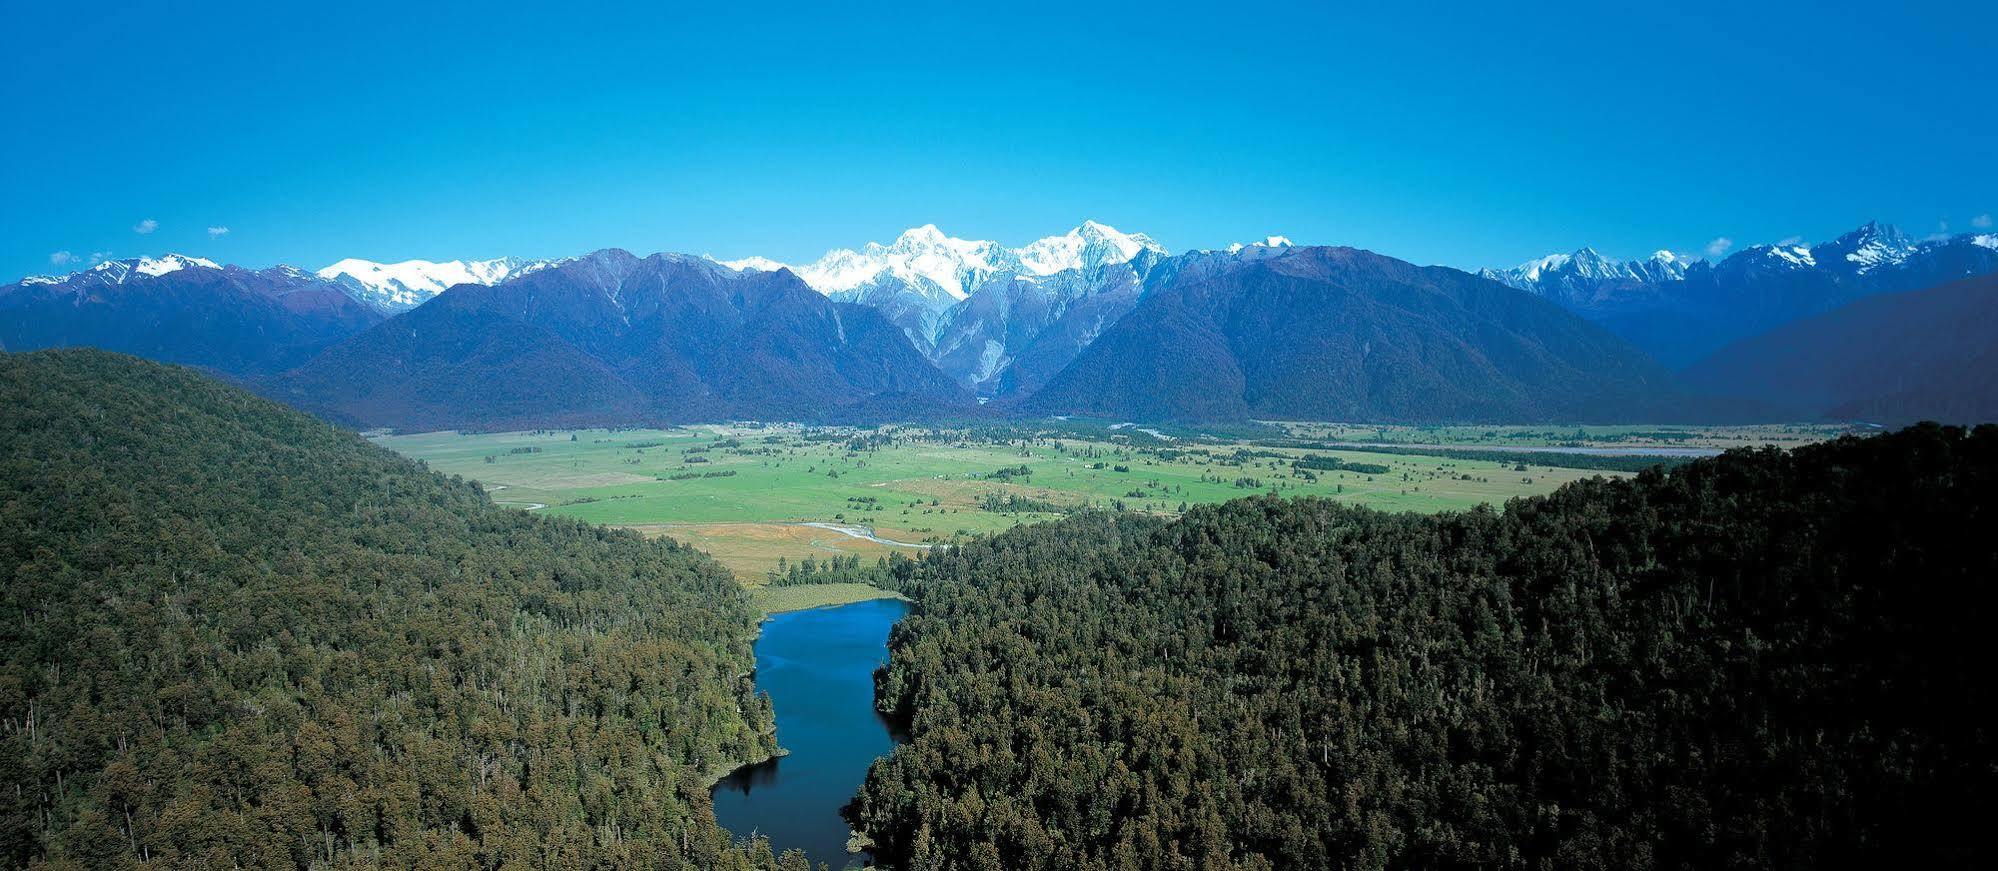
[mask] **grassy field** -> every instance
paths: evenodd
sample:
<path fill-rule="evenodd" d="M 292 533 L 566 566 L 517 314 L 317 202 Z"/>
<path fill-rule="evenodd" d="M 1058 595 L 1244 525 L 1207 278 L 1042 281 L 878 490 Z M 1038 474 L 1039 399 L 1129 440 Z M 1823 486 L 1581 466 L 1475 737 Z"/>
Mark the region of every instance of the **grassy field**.
<path fill-rule="evenodd" d="M 1550 446 L 1632 449 L 1661 448 L 1669 449 L 1700 448 L 1717 450 L 1764 445 L 1791 447 L 1817 442 L 1850 432 L 1869 434 L 1876 430 L 1840 424 L 1778 424 L 1734 426 L 1606 425 L 1570 426 L 1417 426 L 1292 422 L 1266 422 L 1297 438 L 1367 443 L 1424 444 L 1471 447 Z"/>
<path fill-rule="evenodd" d="M 481 481 L 498 502 L 671 536 L 711 552 L 752 585 L 783 561 L 848 554 L 872 558 L 912 544 L 945 543 L 960 535 L 986 534 L 1091 505 L 1174 515 L 1190 506 L 1264 492 L 1317 495 L 1390 510 L 1449 511 L 1545 492 L 1575 479 L 1617 473 L 1428 456 L 1267 446 L 1223 439 L 1179 440 L 1115 424 L 1098 430 L 1027 434 L 1018 429 L 954 431 L 900 428 L 859 430 L 717 425 L 657 430 L 598 430 L 463 434 L 451 432 L 376 437 L 379 444 L 427 462 L 432 469 Z M 1575 430 L 1541 432 L 1509 428 L 1362 428 L 1331 424 L 1282 424 L 1296 438 L 1492 445 L 1504 442 L 1488 431 L 1529 433 L 1514 444 L 1564 444 L 1574 440 Z M 1698 439 L 1733 443 L 1807 436 L 1771 428 L 1754 434 L 1705 428 Z M 1365 464 L 1356 469 L 1297 469 L 1299 462 Z M 1606 443 L 1627 444 L 1627 433 L 1600 432 Z M 850 528 L 848 532 L 803 525 L 814 522 Z"/>
<path fill-rule="evenodd" d="M 757 586 L 752 589 L 752 599 L 761 610 L 768 613 L 809 609 L 884 598 L 898 598 L 897 594 L 864 584 L 856 583 L 833 583 L 790 586 Z"/>

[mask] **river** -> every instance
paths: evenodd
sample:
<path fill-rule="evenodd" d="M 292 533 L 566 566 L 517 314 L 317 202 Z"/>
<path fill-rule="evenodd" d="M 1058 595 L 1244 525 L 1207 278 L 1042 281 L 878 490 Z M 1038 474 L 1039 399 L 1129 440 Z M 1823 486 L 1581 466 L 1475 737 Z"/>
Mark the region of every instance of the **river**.
<path fill-rule="evenodd" d="M 755 646 L 758 687 L 771 695 L 776 714 L 776 739 L 790 754 L 734 773 L 717 784 L 713 794 L 716 819 L 739 839 L 756 833 L 770 838 L 773 850 L 804 849 L 814 865 L 822 861 L 837 869 L 860 860 L 844 851 L 850 829 L 838 811 L 856 792 L 873 760 L 888 753 L 895 744 L 887 725 L 874 709 L 872 672 L 886 660 L 889 628 L 907 612 L 908 604 L 898 599 L 880 599 L 827 608 L 777 613 L 769 617 Z"/>

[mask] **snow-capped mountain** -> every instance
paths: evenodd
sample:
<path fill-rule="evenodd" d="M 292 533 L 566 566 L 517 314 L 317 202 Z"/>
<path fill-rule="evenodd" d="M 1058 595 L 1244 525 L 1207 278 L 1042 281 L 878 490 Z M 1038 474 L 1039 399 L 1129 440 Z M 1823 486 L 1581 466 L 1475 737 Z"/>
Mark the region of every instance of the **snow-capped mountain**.
<path fill-rule="evenodd" d="M 327 345 L 379 322 L 384 315 L 352 297 L 346 288 L 289 266 L 255 270 L 177 254 L 105 261 L 65 276 L 34 276 L 0 288 L 0 348 L 17 351 L 86 345 L 246 375 L 267 374 L 297 365 Z"/>
<path fill-rule="evenodd" d="M 60 276 L 48 275 L 27 276 L 19 282 L 24 285 L 60 285 L 74 283 L 80 278 L 99 283 L 122 284 L 133 277 L 154 277 L 192 267 L 221 268 L 216 262 L 207 259 L 170 253 L 157 258 L 145 257 L 104 261 L 84 270 Z"/>
<path fill-rule="evenodd" d="M 1130 262 L 1146 251 L 1162 255 L 1167 253 L 1165 248 L 1144 233 L 1126 234 L 1106 225 L 1090 220 L 1062 235 L 1043 238 L 1012 252 L 1025 273 L 1044 276 L 1075 270 L 1086 270 Z"/>
<path fill-rule="evenodd" d="M 1622 260 L 1603 256 L 1589 246 L 1568 254 L 1554 254 L 1532 260 L 1508 269 L 1482 269 L 1480 275 L 1520 289 L 1532 291 L 1551 298 L 1584 300 L 1597 295 L 1605 284 L 1619 282 L 1653 283 L 1682 280 L 1692 261 L 1662 249 L 1642 260 Z"/>
<path fill-rule="evenodd" d="M 342 284 L 360 300 L 388 313 L 404 311 L 417 306 L 452 286 L 467 284 L 490 286 L 512 278 L 546 268 L 556 261 L 504 257 L 485 260 L 455 260 L 440 262 L 411 260 L 395 263 L 383 263 L 360 259 L 345 259 L 316 271 L 319 277 Z"/>
<path fill-rule="evenodd" d="M 945 372 L 982 394 L 993 395 L 1039 386 L 1043 371 L 1063 365 L 1138 302 L 1152 273 L 1170 258 L 1163 247 L 1143 234 L 1125 234 L 1091 220 L 1061 236 L 1046 237 L 1013 252 L 1020 259 L 1022 270 L 993 278 L 948 312 L 929 354 Z"/>
<path fill-rule="evenodd" d="M 836 300 L 873 306 L 903 330 L 920 350 L 962 383 L 973 387 L 991 382 L 1019 349 L 1067 313 L 1075 302 L 1110 291 L 1135 295 L 1145 268 L 1167 256 L 1166 248 L 1142 233 L 1124 233 L 1100 222 L 1086 221 L 1065 233 L 1040 239 L 1015 249 L 994 242 L 951 237 L 931 223 L 907 230 L 889 244 L 870 243 L 858 249 L 835 249 L 813 263 L 793 266 L 758 256 L 718 262 L 737 271 L 771 271 L 787 268 L 814 289 Z"/>
<path fill-rule="evenodd" d="M 620 249 L 605 249 L 488 286 L 460 287 L 340 344 L 284 377 L 284 394 L 345 420 L 410 429 L 544 426 L 556 421 L 588 426 L 742 418 L 838 422 L 906 418 L 933 408 L 968 405 L 969 395 L 938 371 L 879 312 L 826 298 L 786 271 L 732 269 L 707 258 L 665 252 L 641 258 Z"/>
<path fill-rule="evenodd" d="M 1670 365 L 1685 366 L 1731 341 L 1874 294 L 1912 290 L 1998 270 L 1998 250 L 1980 245 L 1976 235 L 1916 241 L 1890 225 L 1870 222 L 1830 241 L 1808 246 L 1791 241 L 1747 247 L 1717 262 L 1683 258 L 1663 250 L 1644 260 L 1625 261 L 1601 256 L 1591 248 L 1537 259 L 1512 268 L 1480 270 L 1482 276 L 1548 298 L 1614 331 Z"/>
<path fill-rule="evenodd" d="M 1863 275 L 1878 269 L 1889 269 L 1899 266 L 1922 250 L 1920 245 L 1893 226 L 1871 222 L 1834 240 L 1814 247 L 1810 252 L 1812 260 L 1823 267 Z"/>
<path fill-rule="evenodd" d="M 871 289 L 892 283 L 918 291 L 924 298 L 962 300 L 987 278 L 1016 264 L 1006 249 L 994 242 L 966 240 L 947 236 L 932 223 L 905 231 L 892 244 L 869 243 L 860 250 L 842 249 L 831 251 L 818 261 L 793 269 L 808 285 L 832 297 L 864 297 Z"/>
<path fill-rule="evenodd" d="M 1262 240 L 1248 243 L 1238 242 L 1230 244 L 1225 250 L 1228 254 L 1237 254 L 1247 249 L 1256 248 L 1277 249 L 1294 247 L 1294 243 L 1286 236 L 1278 235 L 1271 235 Z"/>
<path fill-rule="evenodd" d="M 758 256 L 752 256 L 743 259 L 723 261 L 719 260 L 714 261 L 737 271 L 775 271 L 781 269 L 790 268 L 785 264 L 769 258 Z"/>

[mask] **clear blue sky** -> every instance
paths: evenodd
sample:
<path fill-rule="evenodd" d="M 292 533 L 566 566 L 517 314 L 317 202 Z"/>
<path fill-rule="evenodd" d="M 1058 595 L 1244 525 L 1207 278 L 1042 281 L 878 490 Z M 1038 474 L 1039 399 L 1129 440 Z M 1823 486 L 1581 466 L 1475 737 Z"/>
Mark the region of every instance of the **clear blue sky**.
<path fill-rule="evenodd" d="M 1592 4 L 1511 9 L 1497 3 L 1358 9 L 1264 3 L 1203 6 L 1079 1 L 1029 7 L 1004 4 L 819 8 L 764 4 L 427 4 L 9 3 L 0 16 L 0 276 L 51 272 L 50 255 L 191 253 L 244 264 L 572 254 L 607 246 L 802 260 L 932 221 L 952 234 L 1018 244 L 1091 218 L 1153 235 L 1176 250 L 1281 232 L 1303 242 L 1353 244 L 1423 263 L 1481 267 L 1591 244 L 1613 256 L 1832 235 L 1876 216 L 1923 236 L 1998 211 L 1997 2 L 1738 5 Z"/>

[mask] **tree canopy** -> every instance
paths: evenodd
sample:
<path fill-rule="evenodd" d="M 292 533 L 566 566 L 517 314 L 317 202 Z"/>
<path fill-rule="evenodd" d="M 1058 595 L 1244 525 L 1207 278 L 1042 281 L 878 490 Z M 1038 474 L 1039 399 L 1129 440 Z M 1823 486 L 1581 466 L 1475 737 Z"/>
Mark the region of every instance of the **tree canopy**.
<path fill-rule="evenodd" d="M 742 851 L 714 824 L 707 794 L 714 776 L 772 750 L 770 708 L 748 679 L 755 614 L 731 574 L 705 556 L 673 542 L 495 507 L 475 483 L 441 477 L 351 434 L 191 371 L 78 349 L 0 357 L 0 724 L 0 865 L 215 867 L 776 867 L 767 843 Z"/>
<path fill-rule="evenodd" d="M 1928 427 L 1799 449 L 1742 451 L 1624 480 L 1593 479 L 1494 510 L 1432 516 L 1382 513 L 1318 499 L 1251 498 L 1192 510 L 1178 522 L 1094 513 L 1016 530 L 877 569 L 876 578 L 916 597 L 916 611 L 893 631 L 890 664 L 878 677 L 881 706 L 912 738 L 875 766 L 847 813 L 898 869 L 1371 868 L 1744 868 L 1985 866 L 1993 857 L 1980 826 L 1998 779 L 1990 729 L 1992 580 L 1998 567 L 1998 430 Z"/>

